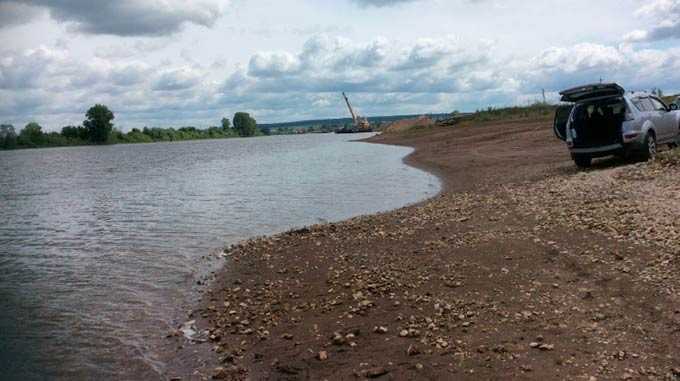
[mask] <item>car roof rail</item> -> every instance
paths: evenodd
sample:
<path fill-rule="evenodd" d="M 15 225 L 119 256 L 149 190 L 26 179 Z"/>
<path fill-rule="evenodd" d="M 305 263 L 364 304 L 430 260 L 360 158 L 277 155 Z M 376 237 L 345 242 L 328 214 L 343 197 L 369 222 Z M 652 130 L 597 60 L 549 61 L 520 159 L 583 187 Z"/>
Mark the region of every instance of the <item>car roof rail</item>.
<path fill-rule="evenodd" d="M 635 97 L 651 96 L 650 95 L 650 93 L 644 90 L 633 90 L 635 91 L 630 91 L 630 94 Z"/>

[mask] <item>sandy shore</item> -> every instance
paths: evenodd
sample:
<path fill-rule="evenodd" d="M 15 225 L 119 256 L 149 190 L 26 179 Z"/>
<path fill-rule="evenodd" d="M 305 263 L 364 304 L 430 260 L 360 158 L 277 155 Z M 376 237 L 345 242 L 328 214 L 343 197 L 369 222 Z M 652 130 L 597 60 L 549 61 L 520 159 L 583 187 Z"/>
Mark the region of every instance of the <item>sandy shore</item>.
<path fill-rule="evenodd" d="M 192 314 L 198 327 L 205 330 L 206 343 L 189 343 L 179 334 L 168 339 L 178 350 L 167 377 L 182 379 L 424 379 L 583 379 L 639 379 L 680 380 L 680 267 L 679 256 L 680 166 L 673 162 L 627 165 L 611 160 L 599 162 L 591 172 L 577 173 L 563 145 L 553 137 L 548 119 L 434 128 L 376 137 L 372 142 L 413 146 L 416 150 L 406 161 L 441 177 L 445 191 L 432 200 L 387 213 L 328 224 L 247 242 L 228 250 L 225 270 L 218 274 L 201 307 Z"/>

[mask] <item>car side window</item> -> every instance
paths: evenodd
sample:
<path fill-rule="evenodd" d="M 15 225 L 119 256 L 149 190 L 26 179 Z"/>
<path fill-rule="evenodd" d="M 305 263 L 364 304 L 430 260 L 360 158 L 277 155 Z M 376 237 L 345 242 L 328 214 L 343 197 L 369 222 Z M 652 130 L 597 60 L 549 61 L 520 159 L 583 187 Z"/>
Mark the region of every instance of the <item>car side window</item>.
<path fill-rule="evenodd" d="M 634 106 L 639 110 L 637 111 L 642 111 L 640 112 L 646 111 L 643 104 L 642 103 L 640 99 L 637 99 L 633 101 Z"/>
<path fill-rule="evenodd" d="M 655 98 L 649 98 L 652 103 L 654 107 L 654 110 L 659 111 L 665 111 L 667 110 L 665 105 L 659 100 Z"/>
<path fill-rule="evenodd" d="M 647 111 L 654 111 L 655 109 L 654 105 L 652 103 L 649 98 L 643 98 L 642 97 L 641 102 L 646 112 Z"/>

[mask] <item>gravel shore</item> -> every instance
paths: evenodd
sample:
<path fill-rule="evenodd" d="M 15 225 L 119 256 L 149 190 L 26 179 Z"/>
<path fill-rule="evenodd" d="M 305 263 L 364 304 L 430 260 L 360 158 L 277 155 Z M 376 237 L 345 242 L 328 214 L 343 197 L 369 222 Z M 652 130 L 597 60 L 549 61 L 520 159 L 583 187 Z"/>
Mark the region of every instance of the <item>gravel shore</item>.
<path fill-rule="evenodd" d="M 591 171 L 577 172 L 562 143 L 553 138 L 550 120 L 494 122 L 445 128 L 431 127 L 372 138 L 373 143 L 408 145 L 417 148 L 406 162 L 439 175 L 446 187 L 439 196 L 419 204 L 383 214 L 361 217 L 340 223 L 321 225 L 242 243 L 227 250 L 225 270 L 217 274 L 200 307 L 190 315 L 201 332 L 193 344 L 180 334 L 168 335 L 178 354 L 167 375 L 171 379 L 333 380 L 344 379 L 531 379 L 605 380 L 614 379 L 680 380 L 680 228 L 677 217 L 680 212 L 679 164 L 671 158 L 654 163 L 632 164 L 603 159 Z"/>

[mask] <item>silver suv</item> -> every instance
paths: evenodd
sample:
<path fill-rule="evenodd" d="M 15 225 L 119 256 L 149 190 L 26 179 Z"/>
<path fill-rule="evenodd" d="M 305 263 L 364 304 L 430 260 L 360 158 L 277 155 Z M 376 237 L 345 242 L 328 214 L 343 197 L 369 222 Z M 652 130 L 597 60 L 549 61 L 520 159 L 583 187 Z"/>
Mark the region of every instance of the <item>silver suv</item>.
<path fill-rule="evenodd" d="M 661 100 L 653 95 L 645 93 L 627 93 L 619 84 L 593 84 L 566 90 L 560 93 L 562 103 L 557 108 L 554 123 L 554 130 L 557 137 L 566 142 L 576 166 L 583 167 L 590 167 L 593 158 L 614 155 L 625 157 L 636 156 L 643 160 L 649 160 L 656 155 L 658 145 L 662 144 L 677 145 L 680 137 L 680 113 L 676 104 L 667 105 Z"/>

